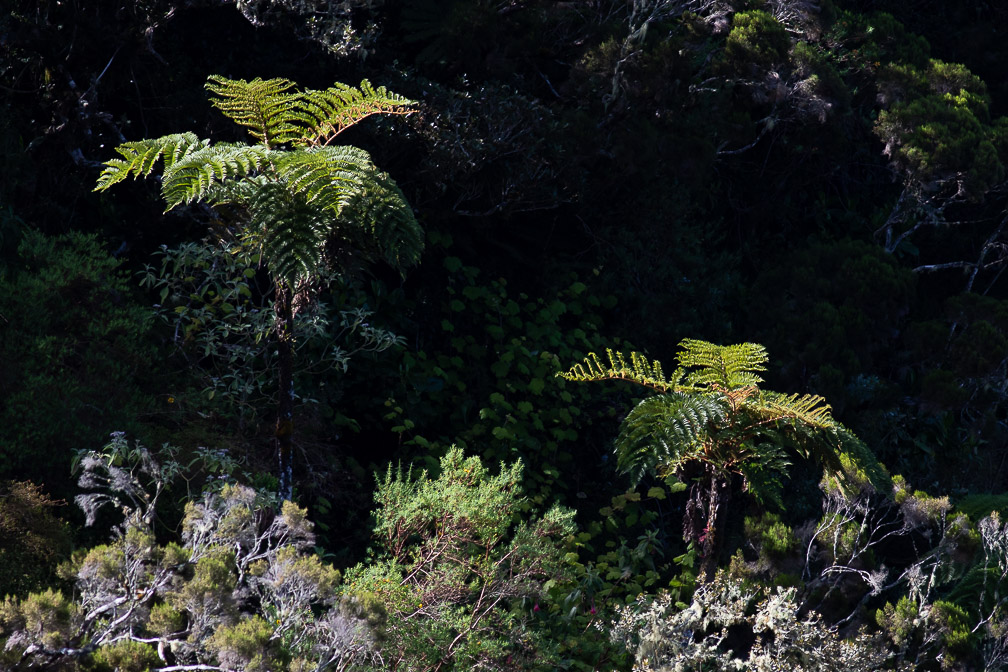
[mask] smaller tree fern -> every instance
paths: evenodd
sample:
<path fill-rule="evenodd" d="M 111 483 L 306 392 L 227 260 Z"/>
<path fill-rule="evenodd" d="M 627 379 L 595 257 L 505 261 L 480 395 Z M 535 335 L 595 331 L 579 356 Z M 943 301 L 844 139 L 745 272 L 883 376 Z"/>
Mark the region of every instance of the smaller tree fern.
<path fill-rule="evenodd" d="M 125 143 L 116 148 L 119 156 L 106 162 L 95 189 L 100 192 L 128 178 L 149 177 L 161 162 L 161 190 L 168 209 L 200 201 L 228 213 L 240 224 L 236 232 L 239 242 L 258 250 L 273 279 L 279 366 L 278 374 L 279 404 L 276 434 L 281 496 L 291 497 L 291 438 L 293 423 L 293 314 L 312 297 L 316 282 L 326 269 L 382 259 L 398 270 L 417 263 L 424 237 L 402 192 L 388 175 L 378 170 L 365 150 L 333 143 L 341 132 L 373 114 L 405 114 L 412 110 L 413 102 L 363 81 L 359 89 L 339 83 L 325 90 L 300 90 L 290 81 L 283 78 L 247 81 L 211 76 L 206 84 L 213 105 L 252 136 L 256 143 L 209 142 L 189 132 Z"/>
<path fill-rule="evenodd" d="M 849 486 L 883 486 L 889 477 L 871 453 L 852 433 L 832 417 L 830 406 L 817 395 L 789 395 L 759 388 L 768 359 L 765 347 L 752 343 L 721 346 L 690 338 L 681 342 L 677 368 L 667 377 L 660 364 L 634 352 L 628 355 L 607 351 L 607 362 L 594 353 L 559 376 L 577 382 L 625 380 L 654 392 L 638 403 L 624 419 L 615 446 L 618 468 L 636 484 L 648 473 L 694 481 L 683 523 L 685 540 L 696 543 L 705 557 L 703 569 L 709 577 L 716 565 L 724 507 L 730 498 L 733 479 L 740 477 L 743 487 L 759 500 L 781 504 L 781 479 L 790 465 L 788 452 L 820 462 L 827 472 Z"/>

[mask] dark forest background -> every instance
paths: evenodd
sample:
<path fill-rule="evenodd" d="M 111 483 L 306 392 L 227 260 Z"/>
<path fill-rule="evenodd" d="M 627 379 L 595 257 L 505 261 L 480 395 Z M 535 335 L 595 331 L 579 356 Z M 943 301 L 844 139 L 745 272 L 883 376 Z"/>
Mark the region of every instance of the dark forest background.
<path fill-rule="evenodd" d="M 1008 8 L 996 1 L 878 0 L 593 0 L 179 1 L 7 0 L 0 15 L 0 481 L 0 590 L 20 594 L 58 583 L 57 564 L 106 538 L 75 511 L 75 455 L 107 444 L 112 431 L 152 448 L 168 444 L 195 484 L 221 471 L 263 490 L 275 489 L 270 358 L 236 359 L 200 339 L 208 321 L 225 320 L 182 266 L 163 265 L 177 246 L 219 237 L 229 223 L 204 205 L 163 212 L 157 180 L 141 180 L 107 192 L 93 192 L 102 165 L 120 143 L 184 131 L 221 141 L 245 138 L 209 104 L 204 85 L 210 74 L 237 79 L 285 77 L 311 89 L 366 80 L 419 102 L 407 117 L 370 117 L 339 138 L 366 150 L 398 182 L 426 235 L 421 263 L 404 275 L 377 263 L 339 277 L 322 292 L 322 305 L 360 309 L 369 323 L 400 337 L 396 347 L 330 360 L 333 344 L 353 352 L 355 332 L 329 324 L 299 351 L 295 499 L 309 510 L 322 558 L 342 568 L 374 558 L 374 476 L 391 463 L 438 469 L 453 444 L 493 467 L 522 459 L 526 515 L 560 504 L 576 510 L 579 535 L 571 540 L 583 577 L 574 635 L 600 612 L 670 585 L 687 604 L 694 583 L 679 523 L 686 499 L 661 478 L 649 477 L 637 491 L 613 468 L 612 441 L 637 396 L 629 387 L 573 384 L 554 377 L 592 352 L 632 349 L 671 366 L 682 338 L 767 346 L 766 388 L 824 396 L 839 419 L 921 498 L 940 497 L 975 523 L 1008 503 L 1008 227 Z M 808 576 L 783 558 L 806 554 L 784 543 L 776 556 L 752 541 L 823 516 L 819 468 L 796 459 L 785 482 L 783 508 L 739 493 L 720 565 L 764 564 L 748 573 L 769 585 L 808 585 Z M 891 632 L 874 615 L 913 592 L 904 584 L 806 596 L 829 622 Z M 930 660 L 939 648 L 961 669 L 982 668 L 980 643 L 906 636 L 900 656 Z M 971 630 L 978 598 L 950 578 L 946 614 L 943 633 Z M 203 321 L 181 334 L 161 288 L 194 285 L 186 306 Z M 861 569 L 910 565 L 902 550 L 880 546 Z M 269 283 L 252 271 L 245 286 L 249 301 L 269 304 Z M 582 669 L 631 665 L 610 651 Z M 182 496 L 170 501 L 166 521 L 182 517 Z"/>

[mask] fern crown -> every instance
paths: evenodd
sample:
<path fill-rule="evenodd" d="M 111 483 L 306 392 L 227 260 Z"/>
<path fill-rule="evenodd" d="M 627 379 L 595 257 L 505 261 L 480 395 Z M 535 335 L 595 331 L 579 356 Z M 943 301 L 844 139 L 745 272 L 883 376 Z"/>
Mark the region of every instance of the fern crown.
<path fill-rule="evenodd" d="M 763 489 L 762 495 L 779 501 L 779 485 L 766 480 L 766 473 L 783 473 L 789 465 L 782 449 L 789 448 L 802 456 L 819 461 L 829 473 L 838 476 L 844 484 L 859 487 L 884 487 L 888 475 L 871 453 L 848 429 L 833 418 L 830 406 L 818 395 L 785 394 L 758 388 L 769 358 L 764 347 L 753 343 L 722 346 L 688 338 L 680 343 L 677 369 L 666 378 L 660 363 L 635 352 L 626 355 L 608 350 L 605 361 L 593 352 L 581 363 L 557 375 L 570 381 L 585 382 L 616 380 L 630 382 L 653 392 L 637 404 L 624 420 L 615 443 L 618 467 L 636 483 L 649 473 L 669 476 L 692 462 L 701 462 L 722 473 L 741 473 L 751 487 Z"/>
<path fill-rule="evenodd" d="M 374 114 L 408 114 L 415 103 L 363 80 L 359 88 L 338 84 L 324 90 L 299 90 L 287 79 L 234 80 L 212 75 L 206 84 L 213 106 L 252 135 L 256 144 L 211 142 L 188 132 L 121 144 L 116 150 L 120 157 L 107 161 L 94 189 L 101 192 L 129 177 L 148 177 L 162 163 L 161 191 L 168 209 L 196 202 L 235 206 L 249 224 L 243 237 L 250 245 L 260 246 L 275 276 L 293 286 L 317 273 L 327 260 L 325 245 L 334 238 L 367 259 L 379 257 L 400 270 L 416 263 L 423 246 L 423 234 L 402 192 L 388 175 L 376 168 L 367 152 L 355 147 L 331 144 L 338 134 L 358 122 Z"/>

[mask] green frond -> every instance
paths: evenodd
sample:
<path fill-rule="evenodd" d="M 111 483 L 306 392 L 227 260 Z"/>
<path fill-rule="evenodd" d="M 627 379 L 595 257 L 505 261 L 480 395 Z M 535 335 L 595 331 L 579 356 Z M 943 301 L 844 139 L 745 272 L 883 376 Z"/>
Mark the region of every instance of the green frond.
<path fill-rule="evenodd" d="M 786 394 L 763 390 L 757 397 L 749 400 L 748 409 L 761 420 L 770 422 L 787 421 L 794 425 L 818 429 L 834 430 L 840 426 L 832 416 L 831 407 L 820 395 L 810 395 Z"/>
<path fill-rule="evenodd" d="M 650 360 L 636 352 L 631 352 L 628 359 L 624 354 L 607 349 L 608 364 L 604 363 L 596 353 L 590 353 L 583 363 L 575 364 L 568 372 L 559 372 L 556 376 L 577 382 L 589 382 L 611 380 L 621 380 L 631 382 L 662 392 L 674 391 L 682 378 L 683 373 L 680 368 L 674 372 L 671 380 L 666 379 L 660 362 Z"/>
<path fill-rule="evenodd" d="M 423 230 L 417 222 L 412 209 L 400 189 L 388 174 L 375 170 L 365 175 L 361 188 L 343 211 L 341 219 L 361 229 L 378 257 L 382 258 L 393 268 L 403 270 L 418 263 L 424 244 Z"/>
<path fill-rule="evenodd" d="M 271 153 L 262 146 L 252 146 L 240 144 L 220 143 L 210 146 L 205 145 L 194 151 L 189 152 L 164 170 L 162 185 L 162 192 L 169 210 L 181 204 L 206 199 L 213 191 L 215 186 L 225 182 L 243 178 L 260 169 L 270 158 Z"/>
<path fill-rule="evenodd" d="M 341 132 L 365 118 L 375 114 L 406 114 L 412 111 L 415 102 L 393 93 L 388 92 L 384 87 L 374 88 L 368 80 L 363 80 L 359 88 L 339 83 L 325 90 L 307 90 L 303 92 L 300 102 L 308 124 L 302 131 L 300 140 L 310 145 L 326 145 Z"/>
<path fill-rule="evenodd" d="M 781 445 L 790 445 L 801 455 L 822 465 L 827 474 L 840 480 L 842 486 L 856 490 L 871 487 L 886 493 L 892 488 L 890 478 L 885 468 L 866 445 L 832 416 L 830 406 L 818 395 L 788 395 L 764 390 L 748 409 L 758 422 L 766 422 L 761 433 Z"/>
<path fill-rule="evenodd" d="M 721 346 L 704 341 L 692 339 L 684 339 L 680 344 L 681 351 L 678 357 L 680 366 L 689 370 L 685 377 L 685 385 L 692 387 L 710 387 L 715 386 L 728 390 L 750 386 L 755 386 L 763 381 L 756 373 L 765 371 L 768 357 L 765 347 L 759 344 L 749 343 Z"/>
<path fill-rule="evenodd" d="M 351 146 L 336 146 L 294 150 L 281 153 L 274 160 L 273 165 L 280 179 L 286 183 L 292 194 L 299 196 L 315 208 L 338 214 L 363 189 L 368 176 L 375 171 L 368 152 Z"/>
<path fill-rule="evenodd" d="M 230 79 L 217 75 L 211 75 L 204 87 L 211 93 L 211 104 L 237 124 L 248 129 L 251 135 L 267 147 L 273 147 L 300 139 L 304 128 L 312 126 L 313 121 L 300 104 L 301 94 L 294 90 L 295 84 L 289 80 L 281 78 L 265 80 L 258 78 L 251 81 Z"/>
<path fill-rule="evenodd" d="M 233 205 L 245 209 L 249 209 L 252 202 L 271 183 L 268 177 L 259 173 L 250 175 L 238 180 L 230 180 L 215 184 L 206 193 L 206 200 L 215 205 Z"/>
<path fill-rule="evenodd" d="M 207 146 L 208 141 L 200 140 L 194 133 L 171 134 L 158 138 L 123 143 L 115 149 L 122 158 L 108 159 L 99 177 L 94 191 L 103 191 L 129 177 L 147 177 L 152 171 L 158 160 L 162 159 L 166 169 L 170 168 L 176 163 L 187 158 L 190 154 Z"/>
<path fill-rule="evenodd" d="M 317 212 L 307 207 L 294 212 L 288 212 L 285 217 L 276 219 L 266 231 L 263 247 L 263 254 L 274 277 L 280 278 L 292 288 L 297 286 L 302 279 L 317 276 L 325 257 L 323 253 L 329 228 L 325 221 L 320 221 Z"/>
<path fill-rule="evenodd" d="M 761 443 L 752 450 L 753 458 L 738 465 L 743 476 L 746 490 L 763 506 L 772 503 L 780 509 L 785 509 L 783 498 L 783 478 L 787 473 L 791 463 L 783 449 L 776 445 L 768 443 Z"/>
<path fill-rule="evenodd" d="M 243 244 L 258 248 L 272 276 L 281 280 L 292 288 L 297 286 L 301 279 L 317 275 L 326 258 L 324 253 L 336 219 L 334 215 L 321 212 L 292 196 L 282 184 L 268 183 L 254 190 L 252 198 L 246 203 L 252 225 L 246 234 Z"/>
<path fill-rule="evenodd" d="M 632 482 L 636 484 L 648 473 L 659 467 L 672 470 L 693 459 L 704 459 L 702 450 L 712 431 L 725 422 L 727 410 L 723 400 L 715 395 L 688 395 L 677 392 L 644 398 L 624 419 L 615 446 L 619 470 L 630 475 Z"/>
<path fill-rule="evenodd" d="M 839 456 L 840 470 L 833 473 L 843 474 L 843 483 L 847 488 L 856 490 L 870 487 L 881 493 L 890 493 L 893 487 L 892 478 L 885 466 L 880 462 L 871 449 L 846 428 L 841 427 L 836 434 L 839 442 Z"/>
<path fill-rule="evenodd" d="M 244 80 L 234 80 L 215 75 L 207 79 L 206 88 L 211 94 L 211 103 L 236 123 L 248 129 L 251 135 L 270 148 L 289 143 L 312 146 L 327 145 L 341 132 L 365 118 L 375 114 L 408 114 L 415 102 L 381 88 L 375 88 L 365 79 L 358 88 L 339 83 L 324 90 L 297 91 L 293 82 L 284 78 Z"/>

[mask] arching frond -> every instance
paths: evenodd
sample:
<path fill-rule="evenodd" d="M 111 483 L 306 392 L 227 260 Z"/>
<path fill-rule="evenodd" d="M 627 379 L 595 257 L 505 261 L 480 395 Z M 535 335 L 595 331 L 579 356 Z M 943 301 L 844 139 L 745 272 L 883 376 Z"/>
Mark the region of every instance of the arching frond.
<path fill-rule="evenodd" d="M 765 371 L 768 358 L 765 347 L 754 343 L 746 343 L 722 346 L 695 339 L 685 339 L 680 343 L 679 364 L 688 370 L 685 379 L 685 385 L 693 387 L 719 387 L 726 390 L 758 385 L 763 380 L 756 372 Z"/>
<path fill-rule="evenodd" d="M 688 395 L 676 392 L 645 398 L 625 417 L 615 443 L 618 468 L 629 475 L 635 485 L 646 473 L 654 471 L 657 467 L 672 470 L 693 459 L 704 459 L 703 449 L 710 436 L 711 430 L 724 423 L 727 410 L 723 399 L 716 395 Z"/>
<path fill-rule="evenodd" d="M 315 208 L 339 214 L 346 205 L 363 190 L 368 177 L 375 169 L 367 152 L 351 146 L 337 146 L 295 150 L 279 153 L 274 160 L 273 165 L 280 179 L 284 181 L 292 194 L 299 196 Z"/>
<path fill-rule="evenodd" d="M 185 159 L 193 152 L 208 146 L 208 141 L 199 139 L 194 133 L 171 134 L 158 138 L 123 143 L 116 148 L 121 157 L 108 160 L 98 179 L 95 191 L 103 191 L 129 177 L 147 177 L 152 171 L 159 159 L 163 159 L 165 169 L 169 169 L 177 162 Z"/>
<path fill-rule="evenodd" d="M 867 445 L 846 428 L 842 428 L 837 434 L 840 448 L 839 453 L 842 472 L 846 476 L 843 480 L 845 486 L 854 490 L 874 488 L 878 492 L 888 493 L 892 491 L 892 478 L 888 471 Z"/>
<path fill-rule="evenodd" d="M 801 455 L 822 465 L 827 474 L 839 478 L 842 484 L 857 488 L 870 486 L 887 493 L 891 486 L 889 474 L 869 448 L 849 430 L 832 416 L 830 406 L 818 395 L 788 395 L 764 390 L 748 409 L 757 422 L 769 423 L 760 428 L 762 434 L 775 440 L 778 444 L 791 446 Z"/>
<path fill-rule="evenodd" d="M 169 210 L 181 204 L 206 199 L 213 191 L 215 186 L 227 181 L 243 178 L 260 169 L 269 160 L 271 153 L 265 148 L 261 146 L 225 143 L 219 143 L 214 145 L 205 145 L 194 151 L 190 151 L 183 157 L 164 169 L 162 184 L 162 192 Z"/>
<path fill-rule="evenodd" d="M 234 122 L 248 129 L 251 135 L 261 143 L 270 148 L 297 140 L 302 136 L 303 129 L 312 125 L 314 120 L 306 112 L 300 103 L 301 93 L 294 90 L 295 84 L 288 79 L 278 78 L 266 80 L 257 77 L 251 81 L 230 79 L 217 75 L 211 75 L 204 87 L 211 93 L 211 103 Z"/>
<path fill-rule="evenodd" d="M 297 91 L 293 82 L 284 78 L 244 80 L 234 80 L 215 75 L 208 79 L 206 87 L 211 93 L 211 103 L 238 124 L 245 127 L 259 142 L 271 148 L 288 143 L 312 146 L 327 145 L 341 132 L 365 118 L 375 114 L 408 114 L 415 102 L 381 88 L 375 88 L 365 79 L 358 88 L 339 83 L 324 90 Z"/>
<path fill-rule="evenodd" d="M 622 353 L 607 349 L 608 364 L 604 362 L 594 351 L 581 363 L 575 364 L 568 372 L 559 372 L 556 376 L 577 382 L 589 382 L 611 380 L 621 380 L 631 382 L 662 392 L 672 392 L 682 380 L 683 372 L 680 368 L 674 372 L 670 380 L 665 377 L 660 362 L 650 360 L 636 352 L 630 352 L 629 358 Z"/>
<path fill-rule="evenodd" d="M 388 91 L 384 87 L 374 88 L 368 80 L 363 80 L 359 88 L 339 83 L 324 90 L 307 90 L 302 93 L 300 104 L 307 120 L 307 126 L 302 129 L 299 141 L 311 145 L 326 145 L 342 131 L 373 114 L 409 114 L 415 102 Z"/>
<path fill-rule="evenodd" d="M 760 420 L 769 422 L 788 421 L 793 425 L 819 429 L 835 429 L 840 426 L 831 413 L 831 407 L 822 396 L 814 395 L 786 394 L 770 391 L 762 391 L 758 396 L 750 400 L 747 409 Z"/>
<path fill-rule="evenodd" d="M 423 231 L 415 217 L 413 211 L 400 189 L 388 174 L 375 170 L 365 175 L 360 189 L 343 211 L 341 219 L 361 229 L 375 253 L 393 267 L 402 270 L 418 263 L 424 242 Z"/>
<path fill-rule="evenodd" d="M 779 446 L 768 443 L 761 443 L 752 449 L 753 459 L 743 462 L 738 465 L 744 479 L 744 487 L 757 501 L 764 505 L 772 503 L 781 509 L 785 508 L 783 497 L 783 479 L 792 463 L 787 458 L 786 454 Z"/>

